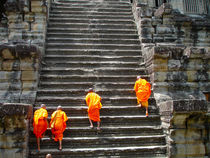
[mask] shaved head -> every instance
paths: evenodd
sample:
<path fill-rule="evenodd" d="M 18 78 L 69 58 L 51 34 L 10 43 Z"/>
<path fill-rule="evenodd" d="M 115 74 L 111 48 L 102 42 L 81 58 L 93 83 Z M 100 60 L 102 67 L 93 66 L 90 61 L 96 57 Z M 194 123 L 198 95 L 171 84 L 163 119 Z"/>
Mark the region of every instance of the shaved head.
<path fill-rule="evenodd" d="M 88 91 L 89 92 L 93 92 L 94 91 L 93 88 L 89 88 Z"/>
<path fill-rule="evenodd" d="M 60 104 L 57 108 L 57 110 L 62 110 L 62 106 Z"/>
<path fill-rule="evenodd" d="M 47 154 L 46 157 L 47 158 L 52 158 L 52 155 L 51 154 Z"/>
<path fill-rule="evenodd" d="M 137 76 L 137 79 L 140 79 L 141 77 L 142 76 Z"/>
<path fill-rule="evenodd" d="M 41 108 L 46 108 L 46 105 L 45 104 L 41 104 Z"/>

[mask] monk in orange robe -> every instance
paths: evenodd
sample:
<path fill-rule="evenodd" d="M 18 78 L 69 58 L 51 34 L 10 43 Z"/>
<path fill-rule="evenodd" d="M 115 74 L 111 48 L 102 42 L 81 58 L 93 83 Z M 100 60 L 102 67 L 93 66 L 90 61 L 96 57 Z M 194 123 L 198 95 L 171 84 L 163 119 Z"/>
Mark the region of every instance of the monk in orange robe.
<path fill-rule="evenodd" d="M 140 107 L 142 106 L 146 108 L 146 117 L 148 117 L 148 100 L 151 94 L 151 87 L 150 83 L 145 80 L 146 79 L 141 79 L 141 77 L 139 76 L 137 76 L 137 81 L 135 83 L 134 89 L 136 93 L 138 105 Z"/>
<path fill-rule="evenodd" d="M 52 138 L 56 141 L 59 141 L 59 150 L 62 150 L 62 146 L 63 132 L 65 131 L 66 127 L 66 122 L 68 119 L 66 114 L 63 110 L 62 112 L 62 107 L 60 106 L 58 106 L 56 111 L 51 115 L 51 119 L 50 123 L 51 131 L 54 136 L 54 138 Z"/>
<path fill-rule="evenodd" d="M 93 124 L 92 121 L 97 122 L 97 130 L 100 130 L 100 112 L 99 112 L 102 106 L 101 101 L 101 97 L 97 94 L 94 92 L 92 88 L 91 87 L 88 91 L 88 94 L 86 96 L 86 103 L 88 107 L 88 111 L 87 109 L 90 124 L 90 128 L 93 128 Z"/>
<path fill-rule="evenodd" d="M 34 126 L 33 132 L 36 136 L 37 140 L 38 151 L 40 151 L 40 138 L 42 138 L 43 137 L 46 130 L 47 130 L 48 124 L 47 120 L 48 114 L 47 110 L 46 109 L 46 105 L 44 104 L 42 104 L 40 109 L 36 110 L 34 114 L 33 123 L 33 128 Z"/>

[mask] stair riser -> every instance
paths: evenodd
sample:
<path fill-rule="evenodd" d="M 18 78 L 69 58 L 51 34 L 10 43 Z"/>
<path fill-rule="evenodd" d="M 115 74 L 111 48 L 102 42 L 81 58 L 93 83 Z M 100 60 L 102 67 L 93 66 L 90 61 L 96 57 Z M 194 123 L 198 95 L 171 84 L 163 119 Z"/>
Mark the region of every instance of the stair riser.
<path fill-rule="evenodd" d="M 88 19 L 72 19 L 68 18 L 70 19 L 66 18 L 65 19 L 63 18 L 50 18 L 49 21 L 50 22 L 63 24 L 61 23 L 83 23 L 84 25 L 97 24 L 110 24 L 125 25 L 132 25 L 133 23 L 133 21 L 125 20 L 121 21 L 123 20 L 107 20 L 109 19 L 102 20 L 92 19 L 94 20 Z"/>
<path fill-rule="evenodd" d="M 107 40 L 98 38 L 91 40 L 93 39 L 72 39 L 72 38 L 70 35 L 71 39 L 63 37 L 64 38 L 57 38 L 53 39 L 51 38 L 47 40 L 48 44 L 55 44 L 60 43 L 65 44 L 63 43 L 72 44 L 76 44 L 78 43 L 83 44 L 81 43 L 88 44 L 94 44 L 92 45 L 97 44 L 125 44 L 140 45 L 140 42 L 137 40 L 119 40 L 121 39 L 115 40 Z"/>
<path fill-rule="evenodd" d="M 92 61 L 105 62 L 113 62 L 111 61 L 116 62 L 139 62 L 139 64 L 142 60 L 142 57 L 138 56 L 140 57 L 135 57 L 119 56 L 114 56 L 114 54 L 112 59 L 110 55 L 110 58 L 107 57 L 108 53 L 106 56 L 99 56 L 101 57 L 94 56 L 96 57 L 92 56 L 92 58 L 90 54 L 90 56 L 79 57 L 81 56 L 70 57 L 66 56 L 67 57 L 63 56 L 64 57 L 60 56 L 54 57 L 46 56 L 45 59 L 46 62 L 50 62 L 63 61 L 64 63 L 69 61 L 86 62 Z"/>
<path fill-rule="evenodd" d="M 54 28 L 70 28 L 68 29 L 73 28 L 71 29 L 75 28 L 74 29 L 76 28 L 81 29 L 90 29 L 88 30 L 95 29 L 121 29 L 119 30 L 128 29 L 134 29 L 137 27 L 134 25 L 110 25 L 112 24 L 108 25 L 96 24 L 92 24 L 86 25 L 82 23 L 80 24 L 75 24 L 67 23 L 69 24 L 65 23 L 67 24 L 57 23 L 51 23 L 50 22 L 49 27 Z"/>
<path fill-rule="evenodd" d="M 68 98 L 69 97 L 65 98 L 54 98 L 51 97 L 47 98 L 37 98 L 37 104 L 40 103 L 47 103 L 45 104 L 55 103 L 62 104 L 69 103 L 69 105 L 73 104 L 74 105 L 82 105 L 80 106 L 84 105 L 85 107 L 85 100 L 84 100 L 85 98 L 78 99 Z M 132 105 L 136 105 L 137 103 L 137 101 L 134 96 L 133 98 L 135 99 L 119 99 L 121 100 L 117 99 L 107 98 L 102 98 L 102 104 L 104 105 L 108 104 L 109 105 L 111 104 L 115 106 L 119 106 L 131 104 Z M 155 105 L 155 100 L 152 98 L 148 99 L 149 105 Z"/>
<path fill-rule="evenodd" d="M 57 55 L 59 54 L 60 56 L 65 55 L 76 55 L 93 56 L 93 55 L 100 56 L 116 56 L 113 58 L 119 57 L 117 56 L 121 57 L 120 56 L 122 57 L 127 56 L 140 56 L 139 58 L 143 58 L 141 56 L 142 53 L 139 49 L 139 51 L 134 50 L 122 51 L 118 50 L 120 51 L 106 50 L 108 51 L 104 50 L 88 50 L 90 51 L 82 50 L 67 50 L 53 49 L 49 49 L 46 51 L 46 55 Z M 129 62 L 129 61 L 130 60 L 126 61 Z"/>
<path fill-rule="evenodd" d="M 106 3 L 90 2 L 88 3 L 60 3 L 53 5 L 52 9 L 55 8 L 59 8 L 61 9 L 66 8 L 70 8 L 70 9 L 74 7 L 75 8 L 82 8 L 95 9 L 99 9 L 103 8 L 105 9 L 109 8 L 114 9 L 132 9 L 131 5 L 127 4 L 118 4 L 120 3 L 116 4 L 112 3 L 113 4 Z"/>
<path fill-rule="evenodd" d="M 144 108 L 138 109 L 140 108 L 133 109 L 135 108 L 129 109 L 103 109 L 103 107 L 100 111 L 100 115 L 103 116 L 116 116 L 121 115 L 123 116 L 129 113 L 131 115 L 145 115 L 145 110 Z M 68 117 L 69 115 L 70 117 L 77 116 L 86 116 L 87 114 L 87 109 L 82 109 L 78 110 L 80 109 L 75 110 L 73 109 L 69 110 L 63 109 L 63 111 L 65 111 Z M 152 115 L 158 112 L 157 111 L 157 110 L 153 108 L 152 110 L 151 106 L 153 105 L 150 105 L 149 108 L 149 114 Z M 51 109 L 47 108 L 48 114 L 50 117 L 51 115 L 55 110 L 56 109 Z M 55 107 L 57 107 L 56 105 Z"/>
<path fill-rule="evenodd" d="M 88 8 L 80 7 L 59 7 L 55 6 L 57 7 L 52 7 L 52 9 L 54 12 L 57 11 L 63 11 L 61 12 L 66 11 L 70 11 L 68 10 L 73 11 L 78 11 L 91 12 L 89 13 L 94 12 L 119 12 L 117 13 L 122 12 L 126 12 L 131 13 L 131 9 L 129 8 L 124 9 L 126 8 L 109 8 L 108 7 L 106 8 L 104 7 L 98 8 L 99 7 L 91 8 L 86 7 Z"/>
<path fill-rule="evenodd" d="M 118 44 L 123 44 L 121 43 L 128 44 L 140 44 L 140 42 L 134 40 L 138 40 L 138 36 L 136 35 L 123 35 L 115 34 L 117 35 L 110 34 L 106 35 L 106 34 L 101 35 L 97 34 L 86 34 L 82 33 L 74 34 L 65 34 L 59 33 L 61 34 L 55 33 L 48 33 L 47 37 L 51 39 L 47 40 L 52 43 L 54 42 L 54 43 L 62 41 L 66 42 L 64 43 L 71 42 L 76 42 L 74 41 L 68 40 L 68 38 L 72 38 L 79 39 L 81 38 L 81 40 L 75 40 L 77 41 L 81 41 L 80 43 L 85 41 L 86 43 L 90 43 L 97 42 L 95 43 L 103 42 L 103 44 L 114 44 L 111 42 L 114 42 Z M 102 38 L 117 39 L 119 40 L 117 41 L 115 40 L 116 41 L 105 40 L 101 40 Z M 85 38 L 89 38 L 89 40 L 84 40 Z M 53 38 L 57 38 L 54 40 L 50 40 Z M 128 39 L 126 40 L 120 40 L 118 39 Z M 96 39 L 97 40 L 92 40 L 92 39 Z M 62 39 L 62 40 L 60 39 L 61 37 Z"/>
<path fill-rule="evenodd" d="M 47 62 L 47 65 L 50 67 L 61 67 L 72 68 L 76 68 L 80 67 L 81 69 L 86 68 L 96 68 L 100 67 L 103 68 L 101 67 L 108 68 L 106 67 L 114 68 L 112 67 L 119 68 L 139 68 L 139 64 L 134 64 L 136 63 L 132 64 L 120 64 L 104 63 L 91 63 L 93 64 L 87 63 L 55 63 L 55 61 L 51 63 Z"/>
<path fill-rule="evenodd" d="M 112 15 L 110 17 L 110 14 L 104 14 L 100 15 L 92 14 L 88 15 L 84 15 L 84 13 L 76 14 L 71 13 L 73 14 L 68 15 L 70 14 L 52 14 L 48 17 L 53 18 L 79 18 L 83 19 L 86 18 L 91 20 L 96 19 L 96 20 L 99 19 L 110 19 L 114 20 L 112 19 L 119 20 L 117 19 L 126 20 L 130 20 L 134 18 L 130 15 L 123 15 L 125 16 L 121 15 L 122 16 Z"/>
<path fill-rule="evenodd" d="M 107 147 L 114 147 L 137 146 L 142 146 L 149 145 L 147 146 L 154 145 L 163 145 L 165 142 L 164 138 L 146 138 L 142 139 L 142 138 L 140 139 L 125 139 L 119 140 L 111 139 L 92 140 L 85 139 L 81 140 L 67 140 L 63 139 L 62 144 L 66 148 L 71 148 L 71 149 L 80 147 L 81 148 L 86 148 L 90 147 L 93 148 L 97 148 L 102 147 L 100 148 Z M 50 149 L 58 147 L 58 143 L 48 139 L 42 141 L 41 148 L 43 147 L 46 149 Z M 35 146 L 31 144 L 30 147 L 32 149 L 36 149 L 36 146 Z M 36 143 L 36 139 L 34 139 L 30 142 L 32 142 Z M 98 138 L 100 139 L 100 137 Z"/>
<path fill-rule="evenodd" d="M 95 28 L 97 29 L 92 28 L 91 30 L 91 28 L 81 29 L 74 29 L 73 27 L 73 29 L 58 27 L 60 28 L 54 27 L 56 28 L 48 28 L 48 36 L 52 33 L 66 34 L 69 37 L 75 33 L 79 34 L 83 34 L 85 37 L 85 34 L 91 34 L 93 36 L 95 34 L 100 37 L 106 34 L 111 35 L 109 34 L 113 35 L 120 36 L 118 37 L 125 35 L 133 35 L 134 37 L 138 37 L 136 30 L 124 29 L 99 29 Z"/>

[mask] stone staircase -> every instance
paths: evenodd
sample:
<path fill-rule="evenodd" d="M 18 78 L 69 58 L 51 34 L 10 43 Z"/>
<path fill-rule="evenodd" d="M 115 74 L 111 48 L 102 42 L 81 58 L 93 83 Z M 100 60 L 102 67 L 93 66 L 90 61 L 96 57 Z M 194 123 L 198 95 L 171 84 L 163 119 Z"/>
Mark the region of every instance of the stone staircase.
<path fill-rule="evenodd" d="M 35 110 L 39 107 L 41 103 L 45 103 L 49 114 L 49 118 L 58 105 L 62 105 L 64 110 L 69 118 L 66 131 L 64 132 L 63 147 L 62 151 L 58 151 L 58 144 L 50 139 L 51 134 L 50 129 L 47 130 L 46 135 L 41 142 L 41 151 L 37 153 L 36 139 L 32 132 L 30 134 L 29 147 L 30 145 L 29 158 L 45 158 L 46 153 L 51 153 L 54 158 L 81 158 L 85 157 L 94 158 L 102 158 L 147 157 L 151 158 L 156 157 L 166 158 L 166 146 L 165 137 L 160 126 L 160 118 L 153 95 L 149 100 L 149 118 L 145 118 L 145 109 L 140 109 L 136 107 L 136 98 L 133 89 L 137 74 L 148 79 L 144 66 L 138 35 L 132 12 L 131 5 L 128 0 L 61 0 L 53 4 L 50 13 L 50 18 L 47 35 L 46 55 L 44 59 L 46 63 L 41 72 L 40 81 Z M 101 131 L 99 132 L 95 129 L 89 129 L 89 123 L 87 113 L 87 107 L 85 103 L 86 90 L 92 86 L 102 98 L 101 121 Z"/>

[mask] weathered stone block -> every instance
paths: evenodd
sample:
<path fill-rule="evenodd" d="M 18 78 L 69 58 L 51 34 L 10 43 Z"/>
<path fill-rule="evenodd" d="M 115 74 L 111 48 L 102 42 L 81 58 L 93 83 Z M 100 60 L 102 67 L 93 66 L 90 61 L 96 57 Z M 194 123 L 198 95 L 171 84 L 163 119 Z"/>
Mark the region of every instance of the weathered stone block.
<path fill-rule="evenodd" d="M 19 71 L 10 71 L 12 72 L 4 71 L 0 71 L 0 81 L 7 81 L 20 80 L 21 78 L 21 72 Z"/>
<path fill-rule="evenodd" d="M 39 77 L 39 75 L 37 71 L 22 71 L 22 75 L 21 80 L 24 81 L 30 81 L 37 80 Z"/>
<path fill-rule="evenodd" d="M 22 91 L 21 97 L 20 98 L 20 102 L 29 103 L 27 104 L 31 103 L 29 104 L 34 104 L 35 103 L 36 95 L 37 92 L 35 91 L 24 91 L 26 90 Z"/>
<path fill-rule="evenodd" d="M 5 59 L 15 59 L 15 53 L 9 49 L 7 48 L 6 48 L 2 50 L 2 57 Z"/>
<path fill-rule="evenodd" d="M 36 91 L 38 86 L 38 82 L 36 81 L 24 81 L 22 84 L 22 90 L 25 91 Z"/>
<path fill-rule="evenodd" d="M 168 60 L 166 59 L 155 59 L 154 62 L 154 71 L 158 71 L 156 70 L 161 71 L 167 71 L 168 69 Z"/>
<path fill-rule="evenodd" d="M 27 70 L 25 71 L 30 70 L 38 70 L 39 68 L 39 64 L 37 63 L 33 63 L 33 61 L 29 62 L 21 62 L 20 66 L 20 70 Z"/>
<path fill-rule="evenodd" d="M 174 34 L 175 32 L 175 28 L 172 26 L 163 26 L 159 25 L 161 26 L 157 25 L 156 29 L 156 33 L 159 34 Z"/>
<path fill-rule="evenodd" d="M 177 70 L 175 71 L 180 70 L 181 66 L 181 64 L 180 60 L 176 60 L 170 59 L 172 60 L 168 60 L 168 69 L 169 71 L 173 70 Z"/>

